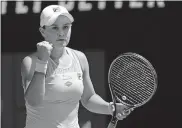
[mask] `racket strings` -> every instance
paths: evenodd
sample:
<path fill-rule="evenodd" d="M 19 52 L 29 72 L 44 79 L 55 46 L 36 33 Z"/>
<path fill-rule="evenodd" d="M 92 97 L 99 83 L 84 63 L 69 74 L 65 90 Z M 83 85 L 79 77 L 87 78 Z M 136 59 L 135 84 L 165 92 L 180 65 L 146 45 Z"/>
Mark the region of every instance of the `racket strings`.
<path fill-rule="evenodd" d="M 131 94 L 125 91 L 127 90 L 122 90 L 122 94 L 120 90 L 121 88 L 120 89 L 116 88 L 119 86 L 114 86 L 115 91 L 114 89 L 114 91 L 117 95 L 119 98 L 120 99 L 124 98 L 121 96 L 123 95 L 124 96 L 128 96 L 128 99 L 127 99 L 130 103 L 135 104 L 139 102 L 138 99 L 137 99 L 134 97 L 130 95 Z"/>
<path fill-rule="evenodd" d="M 127 96 L 134 100 L 133 103 L 135 103 L 135 104 L 141 101 L 142 100 L 144 100 L 148 97 L 144 94 L 138 94 L 140 93 L 138 90 L 138 92 L 131 88 L 126 88 L 119 86 L 114 86 L 112 87 L 116 90 L 113 91 L 116 91 L 118 94 L 122 94 L 121 93 L 125 96 Z M 134 95 L 138 95 L 138 99 L 133 96 Z M 133 101 L 131 101 L 128 99 L 131 103 Z M 118 82 L 119 81 L 114 81 L 117 82 Z M 117 84 L 119 83 L 115 83 Z"/>
<path fill-rule="evenodd" d="M 123 67 L 119 69 L 121 70 L 118 71 L 122 72 L 117 74 L 122 74 L 119 76 L 122 76 L 126 78 L 131 78 L 133 77 L 128 77 L 128 75 L 129 73 L 129 76 L 140 75 L 142 75 L 142 73 L 138 71 L 137 71 L 139 67 L 141 71 L 142 69 L 143 71 L 141 72 L 144 72 L 143 68 L 141 68 L 141 66 L 136 64 L 135 62 L 130 63 L 132 62 L 128 63 L 128 66 L 121 65 L 120 61 L 122 60 L 120 60 L 115 62 L 117 63 L 114 65 L 118 70 L 118 67 Z M 128 68 L 128 67 L 132 67 L 132 68 Z M 135 69 L 132 69 L 133 67 Z M 128 79 L 123 79 L 126 80 Z M 123 74 L 125 75 L 122 75 Z"/>
<path fill-rule="evenodd" d="M 142 87 L 142 89 L 139 89 L 136 87 L 136 88 L 132 88 L 131 86 L 125 86 L 125 87 L 117 86 L 121 90 L 122 89 L 122 90 L 125 90 L 127 92 L 128 91 L 128 96 L 130 94 L 131 95 L 133 94 L 133 95 L 136 95 L 137 94 L 139 97 L 140 98 L 140 95 L 142 99 L 144 99 L 147 98 L 151 92 L 149 92 L 149 91 Z M 147 93 L 140 94 L 141 91 L 146 91 Z M 120 84 L 120 83 L 116 83 L 116 84 Z M 115 81 L 115 82 L 118 82 L 118 81 Z M 133 86 L 133 85 L 132 85 Z"/>
<path fill-rule="evenodd" d="M 140 57 L 138 57 L 137 58 L 133 56 L 127 56 L 127 61 L 130 62 L 134 63 L 134 65 L 140 66 L 139 67 L 143 67 L 143 68 L 148 69 L 149 72 L 151 72 L 151 69 L 149 69 L 148 64 L 147 64 L 143 62 L 143 59 L 141 59 Z M 120 58 L 120 59 L 122 59 Z M 126 58 L 125 58 L 126 59 Z M 121 61 L 121 60 L 120 61 Z"/>
<path fill-rule="evenodd" d="M 121 78 L 118 80 L 122 80 L 120 82 L 124 83 L 125 85 L 129 85 L 129 83 L 132 85 L 136 84 L 136 87 L 138 87 L 138 85 L 145 84 L 144 82 L 150 81 L 148 82 L 149 84 L 149 82 L 152 83 L 150 82 L 152 80 L 146 80 L 148 81 L 143 80 L 146 79 L 146 75 L 148 74 L 140 73 L 140 75 L 138 75 L 140 71 L 137 71 L 137 72 L 133 69 L 134 70 L 129 70 L 134 72 L 124 73 L 127 75 L 122 76 L 124 75 L 120 75 L 120 77 L 118 74 L 121 74 L 116 72 L 116 70 L 113 70 L 113 72 L 116 76 L 116 73 L 118 78 Z M 151 91 L 153 90 L 149 88 L 144 88 L 147 89 L 146 91 Z M 132 88 L 132 86 L 125 86 L 128 87 Z M 143 87 L 141 88 L 136 88 L 139 89 L 144 89 Z M 135 88 L 134 89 L 135 91 Z"/>
<path fill-rule="evenodd" d="M 135 94 L 130 93 L 133 91 L 127 91 L 127 90 L 123 88 L 118 88 L 120 89 L 116 88 L 119 86 L 114 86 L 114 90 L 115 88 L 114 92 L 117 92 L 117 95 L 120 99 L 124 98 L 121 96 L 127 96 L 127 100 L 131 105 L 131 103 L 134 104 L 140 103 L 139 102 L 144 100 L 144 98 L 143 100 L 144 96 L 136 98 L 132 95 L 137 95 Z M 135 93 L 134 91 L 133 93 Z"/>
<path fill-rule="evenodd" d="M 135 91 L 139 90 L 140 92 L 141 89 L 146 91 L 152 93 L 153 90 L 151 88 L 147 88 L 141 87 L 139 89 L 139 85 L 143 85 L 141 84 L 145 85 L 144 81 L 145 82 L 148 82 L 143 80 L 142 82 L 140 78 L 139 80 L 138 78 L 134 76 L 134 77 L 131 76 L 132 79 L 128 80 L 125 80 L 125 78 L 121 78 L 122 80 L 117 82 L 119 82 L 118 85 L 121 81 L 124 85 L 127 85 L 125 87 L 129 89 L 133 89 Z M 133 88 L 134 84 L 136 88 Z M 149 82 L 148 83 L 149 85 Z"/>
<path fill-rule="evenodd" d="M 142 90 L 138 91 L 134 91 L 136 90 L 129 88 L 131 89 L 129 89 L 125 87 L 117 89 L 115 88 L 118 92 L 118 95 L 120 92 L 120 95 L 122 91 L 123 95 L 129 97 L 135 101 L 133 103 L 137 104 L 138 103 L 145 100 L 146 99 L 148 95 L 142 94 L 139 92 Z M 135 99 L 135 95 L 138 95 L 137 99 L 136 97 Z M 113 86 L 116 87 L 120 87 L 118 86 Z M 129 99 L 128 100 L 131 102 Z"/>
<path fill-rule="evenodd" d="M 149 66 L 147 64 L 143 63 L 143 61 L 139 58 L 129 56 L 128 55 L 127 60 L 126 59 L 126 57 L 125 59 L 126 61 L 125 62 L 127 62 L 131 67 L 132 64 L 135 69 L 141 68 L 139 69 L 142 70 L 144 72 L 148 72 L 149 74 L 147 75 L 151 75 L 152 78 L 153 76 L 153 74 L 151 72 L 151 68 L 149 68 Z M 121 63 L 121 61 L 124 61 L 124 60 L 120 60 L 116 62 Z M 125 64 L 126 64 L 126 63 L 123 63 Z M 126 67 L 125 69 L 127 69 Z M 133 71 L 135 71 L 134 69 Z"/>
<path fill-rule="evenodd" d="M 135 58 L 129 57 L 125 57 L 118 59 L 114 64 L 110 72 L 110 84 L 111 82 L 114 90 L 121 99 L 123 95 L 127 97 L 127 102 L 130 104 L 135 104 L 140 103 L 149 98 L 153 92 L 154 91 L 154 87 L 153 85 L 155 81 L 153 78 L 153 74 L 151 73 L 151 69 L 144 63 L 140 60 Z"/>
<path fill-rule="evenodd" d="M 149 68 L 145 67 L 147 68 L 143 68 L 142 66 L 135 62 L 130 62 L 129 64 L 128 62 L 128 66 L 124 66 L 123 69 L 123 71 L 121 70 L 123 73 L 124 74 L 125 73 L 124 77 L 133 78 L 131 77 L 127 77 L 129 76 L 140 75 L 140 80 L 143 74 L 143 78 L 145 78 L 145 75 L 142 73 L 146 73 L 146 70 Z M 119 60 L 117 64 L 116 62 L 116 65 L 119 65 Z"/>

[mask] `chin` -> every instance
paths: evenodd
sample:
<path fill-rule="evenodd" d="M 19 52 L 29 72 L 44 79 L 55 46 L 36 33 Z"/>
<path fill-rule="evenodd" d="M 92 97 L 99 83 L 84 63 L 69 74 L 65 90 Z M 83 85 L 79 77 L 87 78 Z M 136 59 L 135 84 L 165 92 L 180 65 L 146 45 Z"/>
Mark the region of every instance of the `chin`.
<path fill-rule="evenodd" d="M 60 42 L 62 43 L 59 42 L 53 45 L 56 47 L 66 47 L 67 46 L 67 42 Z"/>

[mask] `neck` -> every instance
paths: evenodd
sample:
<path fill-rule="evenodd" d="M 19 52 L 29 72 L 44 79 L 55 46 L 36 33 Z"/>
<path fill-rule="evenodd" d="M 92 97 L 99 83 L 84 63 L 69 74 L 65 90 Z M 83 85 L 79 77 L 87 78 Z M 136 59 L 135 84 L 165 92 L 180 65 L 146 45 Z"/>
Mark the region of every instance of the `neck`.
<path fill-rule="evenodd" d="M 54 47 L 51 53 L 51 57 L 50 55 L 51 59 L 55 60 L 59 60 L 65 53 L 65 48 L 64 47 L 60 48 L 56 48 Z"/>

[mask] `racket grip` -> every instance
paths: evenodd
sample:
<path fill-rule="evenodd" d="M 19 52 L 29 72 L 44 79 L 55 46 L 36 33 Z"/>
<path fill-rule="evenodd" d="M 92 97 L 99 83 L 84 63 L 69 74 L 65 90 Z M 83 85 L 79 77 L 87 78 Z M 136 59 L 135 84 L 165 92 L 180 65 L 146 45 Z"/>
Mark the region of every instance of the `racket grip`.
<path fill-rule="evenodd" d="M 115 124 L 111 122 L 110 122 L 107 128 L 116 128 L 117 124 L 117 121 Z"/>
<path fill-rule="evenodd" d="M 112 116 L 112 118 L 107 128 L 116 128 L 118 120 L 115 116 Z"/>

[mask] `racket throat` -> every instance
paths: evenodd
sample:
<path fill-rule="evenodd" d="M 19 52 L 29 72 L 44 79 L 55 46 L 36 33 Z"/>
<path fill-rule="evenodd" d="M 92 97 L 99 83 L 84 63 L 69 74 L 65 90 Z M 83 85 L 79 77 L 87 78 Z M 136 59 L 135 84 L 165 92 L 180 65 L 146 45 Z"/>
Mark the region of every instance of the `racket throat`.
<path fill-rule="evenodd" d="M 118 120 L 116 116 L 112 116 L 111 121 L 111 122 L 115 127 L 117 124 Z"/>

